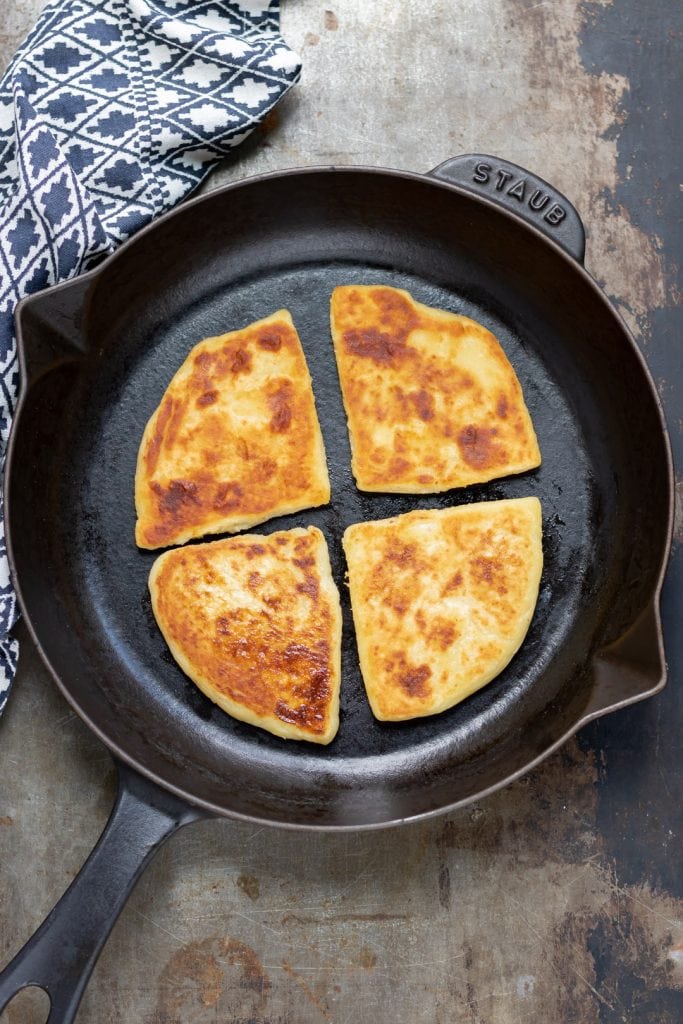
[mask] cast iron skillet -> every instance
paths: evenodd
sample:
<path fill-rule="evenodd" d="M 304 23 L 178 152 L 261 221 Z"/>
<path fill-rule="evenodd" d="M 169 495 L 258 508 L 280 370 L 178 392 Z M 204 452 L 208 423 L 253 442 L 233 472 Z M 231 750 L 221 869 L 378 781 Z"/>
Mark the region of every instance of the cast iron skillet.
<path fill-rule="evenodd" d="M 671 532 L 671 461 L 661 408 L 643 360 L 619 317 L 582 266 L 585 233 L 575 208 L 543 181 L 503 160 L 477 155 L 450 160 L 428 176 L 360 167 L 295 170 L 242 181 L 186 204 L 143 231 L 92 273 L 24 301 L 17 312 L 23 388 L 7 458 L 5 494 L 9 549 L 23 613 L 41 654 L 66 698 L 120 761 L 121 786 L 110 822 L 82 873 L 0 980 L 0 1009 L 17 990 L 32 982 L 46 988 L 53 1003 L 49 1021 L 72 1022 L 90 970 L 133 883 L 162 841 L 186 822 L 214 813 L 296 828 L 355 829 L 394 824 L 455 808 L 497 789 L 533 766 L 592 718 L 657 692 L 666 681 L 658 603 Z M 246 324 L 283 306 L 291 310 L 309 362 L 329 461 L 333 496 L 331 506 L 270 521 L 266 531 L 313 523 L 325 531 L 344 605 L 342 710 L 339 736 L 328 748 L 280 740 L 229 718 L 202 695 L 175 665 L 152 618 L 146 580 L 155 555 L 134 546 L 133 474 L 141 433 L 174 371 L 198 339 Z M 397 725 L 375 723 L 363 693 L 343 575 L 340 535 L 349 523 L 425 507 L 535 494 L 543 501 L 545 563 L 538 606 L 526 642 L 505 672 L 466 702 L 435 718 Z M 422 302 L 472 316 L 494 330 L 519 375 L 540 442 L 544 464 L 535 472 L 438 496 L 362 494 L 352 483 L 348 440 L 329 333 L 327 302 L 335 284 L 382 282 L 408 289 Z"/>

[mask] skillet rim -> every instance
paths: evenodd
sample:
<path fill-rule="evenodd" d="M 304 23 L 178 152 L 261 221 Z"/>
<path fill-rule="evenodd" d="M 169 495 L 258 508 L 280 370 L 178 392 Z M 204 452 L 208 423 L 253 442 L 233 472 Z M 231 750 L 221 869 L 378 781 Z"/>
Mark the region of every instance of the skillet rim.
<path fill-rule="evenodd" d="M 15 321 L 20 388 L 7 447 L 3 477 L 3 495 L 6 508 L 11 508 L 12 492 L 11 478 L 15 452 L 16 428 L 29 403 L 31 381 L 27 373 L 26 344 L 22 328 L 22 319 L 28 307 L 50 295 L 94 281 L 143 237 L 195 205 L 243 187 L 293 176 L 355 174 L 389 177 L 429 184 L 455 193 L 466 200 L 478 203 L 510 219 L 533 237 L 536 245 L 549 246 L 567 264 L 567 273 L 577 273 L 612 318 L 637 359 L 644 382 L 649 389 L 658 416 L 667 472 L 668 503 L 665 541 L 655 584 L 645 608 L 652 608 L 661 674 L 658 681 L 647 689 L 612 702 L 584 715 L 541 753 L 526 764 L 476 793 L 444 805 L 402 818 L 356 824 L 322 824 L 275 820 L 232 810 L 198 797 L 173 784 L 140 763 L 117 743 L 110 740 L 103 729 L 83 711 L 69 686 L 51 663 L 25 607 L 20 578 L 15 562 L 10 517 L 5 514 L 5 536 L 11 578 L 23 620 L 43 662 L 63 696 L 81 719 L 115 757 L 161 788 L 211 816 L 223 817 L 271 827 L 320 832 L 349 832 L 377 830 L 430 819 L 457 810 L 486 797 L 510 784 L 543 762 L 589 722 L 661 692 L 668 680 L 661 614 L 661 593 L 671 553 L 674 521 L 674 472 L 672 451 L 663 407 L 644 355 L 620 313 L 581 262 L 547 234 L 503 205 L 464 186 L 433 176 L 431 172 L 422 173 L 398 169 L 349 164 L 294 167 L 248 176 L 210 190 L 185 201 L 143 227 L 88 272 L 21 299 L 15 310 Z M 600 652 L 599 648 L 592 657 L 593 664 Z"/>

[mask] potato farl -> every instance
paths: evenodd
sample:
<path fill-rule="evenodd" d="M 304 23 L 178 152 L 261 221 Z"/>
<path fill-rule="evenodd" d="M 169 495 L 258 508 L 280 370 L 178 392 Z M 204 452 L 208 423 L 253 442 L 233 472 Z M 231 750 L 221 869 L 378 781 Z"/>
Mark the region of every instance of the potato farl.
<path fill-rule="evenodd" d="M 351 440 L 353 473 L 360 490 L 428 494 L 529 470 L 541 464 L 538 444 L 518 379 L 497 339 L 485 327 L 466 317 L 427 307 L 415 301 L 408 292 L 390 287 L 353 285 L 335 288 L 331 302 L 332 334 Z"/>
<path fill-rule="evenodd" d="M 532 497 L 471 504 L 448 509 L 415 511 L 386 520 L 366 522 L 350 526 L 344 534 L 352 608 L 362 674 L 373 713 L 379 720 L 398 721 L 445 711 L 487 683 L 505 668 L 525 638 L 536 604 L 543 561 L 540 501 Z"/>
<path fill-rule="evenodd" d="M 341 643 L 341 614 L 338 591 L 332 578 L 325 538 L 316 527 L 258 535 L 247 535 L 172 550 L 157 557 L 150 574 L 149 584 L 155 618 L 178 665 L 210 699 L 232 716 L 284 738 L 328 744 L 338 729 Z"/>
<path fill-rule="evenodd" d="M 239 331 L 204 340 L 195 346 L 170 383 L 159 406 L 147 424 L 140 447 L 135 481 L 136 541 L 141 548 L 159 548 L 215 533 L 241 531 L 276 516 L 328 503 L 331 494 L 322 437 L 316 413 L 312 385 L 301 344 L 288 311 L 282 310 Z"/>

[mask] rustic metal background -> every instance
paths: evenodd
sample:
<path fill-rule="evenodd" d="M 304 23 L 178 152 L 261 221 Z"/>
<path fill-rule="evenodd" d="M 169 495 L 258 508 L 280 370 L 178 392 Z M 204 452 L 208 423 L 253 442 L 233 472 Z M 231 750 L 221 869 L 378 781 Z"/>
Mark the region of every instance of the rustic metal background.
<path fill-rule="evenodd" d="M 164 849 L 135 892 L 98 964 L 77 1019 L 84 1024 L 309 1024 L 365 1021 L 436 1024 L 675 1024 L 683 1014 L 682 754 L 683 570 L 681 518 L 663 603 L 671 682 L 661 696 L 595 723 L 531 775 L 477 806 L 428 824 L 358 836 L 299 835 L 219 821 L 190 826 Z M 680 388 L 683 354 L 676 260 L 680 257 L 679 184 L 674 175 L 681 151 L 680 71 L 683 18 L 678 0 L 480 0 L 475 4 L 445 0 L 347 0 L 327 10 L 315 0 L 288 0 L 283 10 L 283 32 L 304 57 L 304 81 L 270 119 L 265 131 L 241 148 L 211 180 L 211 186 L 259 171 L 316 163 L 365 163 L 426 171 L 452 154 L 470 151 L 496 152 L 539 173 L 573 199 L 589 230 L 586 263 L 618 306 L 642 345 L 666 408 L 679 466 L 683 452 Z M 24 635 L 19 681 L 0 727 L 0 964 L 4 964 L 37 926 L 83 862 L 105 821 L 114 795 L 110 757 L 59 697 Z M 0 60 L 5 64 L 42 5 L 33 0 L 0 0 Z M 4 1014 L 10 1024 L 37 1024 L 42 1018 L 30 993 Z"/>

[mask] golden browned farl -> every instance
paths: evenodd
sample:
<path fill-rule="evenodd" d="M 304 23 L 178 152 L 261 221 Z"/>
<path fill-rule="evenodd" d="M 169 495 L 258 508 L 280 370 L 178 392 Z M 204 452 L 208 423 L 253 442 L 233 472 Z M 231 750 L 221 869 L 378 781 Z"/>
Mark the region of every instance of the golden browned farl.
<path fill-rule="evenodd" d="M 347 558 L 351 600 L 362 674 L 374 716 L 383 721 L 398 721 L 443 712 L 488 683 L 506 667 L 524 640 L 536 605 L 543 562 L 541 505 L 537 498 L 531 497 L 473 504 L 446 509 L 415 511 L 391 519 L 354 524 L 346 530 L 343 543 Z"/>
<path fill-rule="evenodd" d="M 203 340 L 194 347 L 170 383 L 159 406 L 146 426 L 139 451 L 135 481 L 136 541 L 141 548 L 161 548 L 219 532 L 233 533 L 252 527 L 272 517 L 326 504 L 330 499 L 330 488 L 322 437 L 316 413 L 311 381 L 301 344 L 288 311 L 281 310 L 238 331 Z"/>
<path fill-rule="evenodd" d="M 338 730 L 341 668 L 341 613 L 338 591 L 332 578 L 327 547 L 323 534 L 315 527 L 257 535 L 247 535 L 171 550 L 156 558 L 149 580 L 153 611 L 162 633 L 178 665 L 210 699 L 233 717 L 284 738 L 328 744 Z"/>
<path fill-rule="evenodd" d="M 421 305 L 408 292 L 390 287 L 353 285 L 335 288 L 331 302 L 331 320 L 334 345 L 352 447 L 352 470 L 360 490 L 411 493 L 438 492 L 525 471 L 541 465 L 540 451 L 518 379 L 502 347 L 490 331 L 469 318 Z"/>

